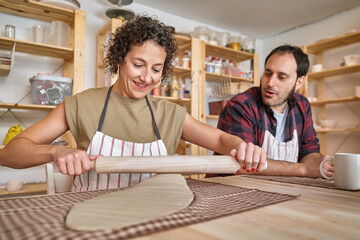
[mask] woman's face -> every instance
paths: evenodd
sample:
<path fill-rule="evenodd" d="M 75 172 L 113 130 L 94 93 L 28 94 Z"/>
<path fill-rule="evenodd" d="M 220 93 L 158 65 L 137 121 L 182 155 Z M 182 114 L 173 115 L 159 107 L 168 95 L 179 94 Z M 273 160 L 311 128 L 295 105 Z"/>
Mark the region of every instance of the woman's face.
<path fill-rule="evenodd" d="M 163 68 L 166 56 L 165 50 L 160 46 L 150 41 L 146 41 L 143 45 L 139 46 L 133 46 L 128 53 L 125 58 L 123 64 L 119 64 L 119 77 L 114 87 L 116 91 L 121 95 L 125 97 L 129 97 L 139 99 L 143 98 L 160 82 Z"/>

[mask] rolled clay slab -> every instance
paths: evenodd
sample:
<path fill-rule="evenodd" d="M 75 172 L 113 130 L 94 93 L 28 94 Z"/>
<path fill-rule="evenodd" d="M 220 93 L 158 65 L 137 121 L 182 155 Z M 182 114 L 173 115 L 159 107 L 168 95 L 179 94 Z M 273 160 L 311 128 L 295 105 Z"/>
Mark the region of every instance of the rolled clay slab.
<path fill-rule="evenodd" d="M 189 188 L 183 176 L 179 174 L 158 174 L 134 186 L 127 189 L 98 196 L 73 206 L 69 212 L 66 219 L 66 227 L 76 230 L 101 230 L 115 228 L 120 228 L 153 220 L 181 210 L 190 205 L 193 200 L 193 193 Z"/>

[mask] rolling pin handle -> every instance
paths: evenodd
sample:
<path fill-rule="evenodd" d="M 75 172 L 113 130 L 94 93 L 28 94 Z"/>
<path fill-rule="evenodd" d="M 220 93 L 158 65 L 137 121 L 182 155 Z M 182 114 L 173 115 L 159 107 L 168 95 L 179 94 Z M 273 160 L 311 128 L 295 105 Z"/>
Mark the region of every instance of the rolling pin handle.
<path fill-rule="evenodd" d="M 90 161 L 90 169 L 92 170 L 96 170 L 96 161 L 94 160 L 92 161 Z"/>

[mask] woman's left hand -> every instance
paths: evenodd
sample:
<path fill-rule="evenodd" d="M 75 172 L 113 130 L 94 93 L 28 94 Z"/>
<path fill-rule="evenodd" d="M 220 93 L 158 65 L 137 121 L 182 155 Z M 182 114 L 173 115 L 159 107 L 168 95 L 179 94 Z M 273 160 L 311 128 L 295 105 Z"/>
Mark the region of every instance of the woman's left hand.
<path fill-rule="evenodd" d="M 242 170 L 248 172 L 260 172 L 266 169 L 267 163 L 266 156 L 266 152 L 261 147 L 257 146 L 252 143 L 248 143 L 242 142 L 236 147 L 238 148 L 231 150 L 231 154 L 236 160 L 240 162 L 240 170 L 235 174 L 240 174 Z"/>

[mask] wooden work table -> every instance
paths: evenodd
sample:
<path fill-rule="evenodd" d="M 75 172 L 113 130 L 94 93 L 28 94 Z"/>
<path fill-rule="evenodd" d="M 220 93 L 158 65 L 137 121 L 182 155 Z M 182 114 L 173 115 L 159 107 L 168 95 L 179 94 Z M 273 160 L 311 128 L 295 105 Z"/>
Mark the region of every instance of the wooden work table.
<path fill-rule="evenodd" d="M 201 185 L 202 192 L 201 198 L 208 196 L 213 197 L 216 201 L 201 202 L 211 214 L 222 205 L 222 213 L 241 205 L 246 201 L 243 196 L 250 197 L 252 203 L 255 202 L 264 207 L 251 208 L 247 211 L 238 211 L 238 213 L 210 220 L 162 231 L 136 238 L 141 240 L 164 239 L 180 240 L 187 239 L 204 239 L 208 240 L 217 239 L 314 239 L 360 239 L 360 191 L 348 191 L 286 183 L 261 179 L 257 179 L 241 176 L 232 176 L 220 178 L 210 178 L 202 181 L 219 183 L 239 187 L 246 190 L 239 192 L 226 190 L 224 194 L 217 194 L 219 190 L 229 187 L 218 185 L 214 188 L 197 181 L 196 186 Z M 32 197 L 25 197 L 0 200 L 0 221 L 6 224 L 0 224 L 0 239 L 29 239 L 40 234 L 56 240 L 60 235 L 67 239 L 108 239 L 106 238 L 117 239 L 124 234 L 128 234 L 128 230 L 95 232 L 82 232 L 72 231 L 64 227 L 64 219 L 72 204 L 91 198 L 103 193 L 95 191 L 78 193 L 62 193 L 58 194 Z M 289 197 L 282 201 L 277 201 L 270 205 L 262 205 L 261 201 L 275 194 Z M 234 201 L 236 205 L 221 204 L 228 203 L 231 198 L 244 200 Z M 197 210 L 195 215 L 200 217 L 207 214 Z M 176 222 L 173 217 L 167 223 Z M 197 205 L 197 209 L 202 209 L 202 205 Z M 191 218 L 193 215 L 182 214 Z M 26 233 L 19 229 L 27 229 Z M 260 196 L 259 192 L 267 193 Z M 256 195 L 249 194 L 256 191 Z M 136 232 L 135 228 L 128 227 Z M 194 182 L 188 185 L 194 186 Z M 195 186 L 194 191 L 198 191 Z"/>
<path fill-rule="evenodd" d="M 256 179 L 238 176 L 204 179 L 207 181 L 248 188 L 256 188 L 261 190 L 296 195 L 301 195 L 293 200 L 284 202 L 213 220 L 154 234 L 136 239 L 204 239 L 208 240 L 215 239 L 330 239 L 360 239 L 360 191 L 346 191 L 307 186 Z"/>

